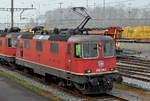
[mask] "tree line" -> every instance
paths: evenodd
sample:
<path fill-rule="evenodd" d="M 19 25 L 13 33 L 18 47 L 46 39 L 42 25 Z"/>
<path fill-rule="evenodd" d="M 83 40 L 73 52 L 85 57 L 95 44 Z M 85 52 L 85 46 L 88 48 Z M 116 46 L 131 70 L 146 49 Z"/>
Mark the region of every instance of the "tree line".
<path fill-rule="evenodd" d="M 88 28 L 95 28 L 116 27 L 133 26 L 149 26 L 150 24 L 150 9 L 148 8 L 132 8 L 130 7 L 126 8 L 122 6 L 124 5 L 120 5 L 116 7 L 105 7 L 105 9 L 102 7 L 100 7 L 88 8 L 87 11 L 92 18 L 88 23 L 86 26 Z M 78 25 L 80 24 L 83 19 L 83 18 L 77 15 L 72 12 L 71 7 L 67 7 L 69 8 L 60 8 L 53 10 L 48 11 L 44 14 L 46 15 L 41 15 L 33 22 L 32 20 L 32 23 L 35 23 L 47 27 L 56 28 L 54 27 L 63 28 L 74 28 Z"/>

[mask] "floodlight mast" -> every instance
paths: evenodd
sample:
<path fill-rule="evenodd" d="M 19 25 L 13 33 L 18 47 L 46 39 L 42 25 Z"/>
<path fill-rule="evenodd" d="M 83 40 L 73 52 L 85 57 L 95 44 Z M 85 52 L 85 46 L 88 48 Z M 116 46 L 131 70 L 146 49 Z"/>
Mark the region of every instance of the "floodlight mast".
<path fill-rule="evenodd" d="M 87 12 L 86 13 L 86 8 L 82 7 L 73 7 L 72 9 L 74 13 L 75 13 L 80 16 L 84 17 L 84 19 L 77 27 L 77 29 L 83 30 L 85 26 L 91 18 Z"/>

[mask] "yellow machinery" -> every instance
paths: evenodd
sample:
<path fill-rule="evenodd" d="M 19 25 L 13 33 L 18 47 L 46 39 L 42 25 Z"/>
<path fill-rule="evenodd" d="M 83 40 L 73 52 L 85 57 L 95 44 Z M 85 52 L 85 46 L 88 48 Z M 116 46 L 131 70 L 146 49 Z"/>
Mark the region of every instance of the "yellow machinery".
<path fill-rule="evenodd" d="M 24 29 L 19 32 L 30 32 L 34 34 L 34 31 L 31 29 Z"/>
<path fill-rule="evenodd" d="M 123 31 L 121 35 L 122 38 L 129 39 L 150 39 L 150 26 L 145 26 L 141 27 L 125 27 L 121 28 L 123 29 Z"/>
<path fill-rule="evenodd" d="M 34 34 L 36 32 L 31 29 L 24 29 L 19 32 L 30 32 Z M 53 31 L 55 29 L 51 28 L 45 28 L 41 29 L 41 31 Z"/>

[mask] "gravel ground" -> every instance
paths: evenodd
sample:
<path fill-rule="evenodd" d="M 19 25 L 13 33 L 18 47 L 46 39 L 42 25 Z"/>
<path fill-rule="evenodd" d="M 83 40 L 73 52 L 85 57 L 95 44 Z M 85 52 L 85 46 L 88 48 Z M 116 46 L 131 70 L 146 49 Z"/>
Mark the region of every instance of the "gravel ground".
<path fill-rule="evenodd" d="M 150 92 L 150 82 L 147 82 L 139 80 L 133 79 L 134 78 L 123 77 L 123 82 L 129 85 L 130 85 L 140 88 L 147 90 L 149 90 Z"/>
<path fill-rule="evenodd" d="M 111 95 L 120 96 L 122 98 L 128 99 L 130 101 L 150 101 L 150 82 L 145 82 L 140 80 L 136 80 L 131 78 L 125 77 L 123 77 L 123 83 L 127 84 L 128 85 L 132 85 L 130 86 L 125 86 L 121 85 L 115 86 L 113 91 L 109 93 L 111 93 Z M 131 87 L 134 86 L 133 88 Z M 136 87 L 138 88 L 135 88 Z M 144 89 L 146 90 L 143 90 Z M 128 95 L 130 96 L 127 96 Z"/>
<path fill-rule="evenodd" d="M 150 59 L 150 47 L 149 49 L 150 45 L 149 43 L 131 43 L 121 42 L 122 44 L 122 49 L 131 50 L 139 52 L 142 52 L 139 54 L 135 54 L 134 56 L 145 58 L 146 58 Z"/>
<path fill-rule="evenodd" d="M 150 91 L 150 82 L 146 82 L 144 81 L 133 79 L 134 78 L 123 77 L 123 83 L 127 84 L 128 85 L 135 86 L 133 87 L 141 88 L 145 90 Z M 132 96 L 137 94 L 129 95 L 131 94 L 126 94 L 125 92 L 120 89 L 115 89 L 110 92 L 108 94 L 116 96 L 121 98 L 126 99 L 130 101 L 146 101 L 142 99 L 141 99 L 140 95 L 138 96 Z"/>
<path fill-rule="evenodd" d="M 81 99 L 78 97 L 76 97 L 72 95 L 62 91 L 54 88 L 50 86 L 47 86 L 43 84 L 31 79 L 21 75 L 17 73 L 4 68 L 0 67 L 0 70 L 11 75 L 15 76 L 15 77 L 25 81 L 29 84 L 44 90 L 52 93 L 62 99 L 66 101 L 83 101 L 83 99 Z"/>
<path fill-rule="evenodd" d="M 143 100 L 135 96 L 130 96 L 132 95 L 128 96 L 130 95 L 124 93 L 123 91 L 119 90 L 115 90 L 117 89 L 113 90 L 110 92 L 108 94 L 119 97 L 125 99 L 129 101 L 143 101 Z"/>
<path fill-rule="evenodd" d="M 123 91 L 119 89 L 113 89 L 112 91 L 108 93 L 108 94 L 116 96 L 121 98 L 126 99 L 130 101 L 145 101 L 137 96 L 134 96 L 127 94 Z M 145 82 L 138 80 L 133 79 L 125 77 L 123 77 L 123 83 L 134 86 L 135 88 L 135 86 L 140 88 L 147 89 L 145 90 L 150 89 L 150 83 L 149 82 Z"/>
<path fill-rule="evenodd" d="M 21 85 L 16 83 L 9 79 L 0 75 L 0 101 L 53 101 L 40 95 L 26 88 Z"/>
<path fill-rule="evenodd" d="M 29 78 L 21 75 L 17 73 L 4 68 L 1 68 L 0 66 L 0 70 L 5 72 L 18 78 L 27 82 L 27 83 L 39 88 L 52 93 L 62 99 L 66 101 L 82 101 L 84 100 L 78 97 L 76 97 L 70 94 L 54 88 L 50 86 L 47 86 L 43 84 Z M 130 101 L 141 101 L 143 100 L 136 98 L 138 97 L 130 96 L 127 94 L 123 94 L 125 93 L 118 90 L 114 90 L 109 93 L 109 94 L 120 97 L 126 99 L 128 99 Z M 149 90 L 150 88 L 150 82 L 149 85 L 148 86 L 145 82 L 145 85 L 143 81 L 143 84 L 142 84 L 141 83 L 140 81 L 136 82 L 138 81 L 133 81 L 133 78 L 132 80 L 128 78 L 124 77 L 123 78 L 123 79 L 125 83 L 129 83 L 129 84 L 137 82 L 137 83 L 141 84 L 137 86 L 141 87 L 140 86 L 148 87 L 149 86 Z"/>

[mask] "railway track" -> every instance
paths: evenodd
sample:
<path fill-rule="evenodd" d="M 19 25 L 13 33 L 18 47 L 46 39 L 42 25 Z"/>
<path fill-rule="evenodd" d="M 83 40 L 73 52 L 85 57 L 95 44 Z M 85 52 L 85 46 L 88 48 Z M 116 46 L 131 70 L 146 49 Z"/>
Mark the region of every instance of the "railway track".
<path fill-rule="evenodd" d="M 104 94 L 100 96 L 95 96 L 94 99 L 95 97 L 96 101 L 129 101 L 124 99 L 108 94 Z"/>
<path fill-rule="evenodd" d="M 136 62 L 135 61 L 137 62 L 138 60 L 138 62 L 141 61 L 143 62 L 141 63 L 149 63 L 150 61 L 150 60 L 149 60 L 145 58 L 132 56 L 124 55 L 121 56 L 121 55 L 117 57 L 119 59 L 116 59 L 120 61 L 123 60 L 128 60 Z"/>
<path fill-rule="evenodd" d="M 126 58 L 121 58 L 118 60 L 116 61 L 118 61 L 117 64 L 118 69 L 121 75 L 127 77 L 136 79 L 148 82 L 150 81 L 150 61 L 148 60 L 141 59 L 133 57 L 130 57 Z"/>
<path fill-rule="evenodd" d="M 15 69 L 9 66 L 4 65 L 0 65 L 0 66 L 9 70 L 13 72 L 19 73 L 20 74 L 24 76 L 32 79 L 45 85 L 54 87 L 55 88 L 67 93 L 71 94 L 71 95 L 79 98 L 83 100 L 80 101 L 128 101 L 126 100 L 116 96 L 107 94 L 105 95 L 89 96 L 83 95 L 75 91 L 73 91 L 69 89 L 61 87 L 60 86 L 55 84 L 51 82 L 46 82 L 44 78 L 38 75 L 39 76 L 35 75 L 37 76 L 34 75 L 33 77 L 33 74 L 31 75 L 22 71 Z"/>

